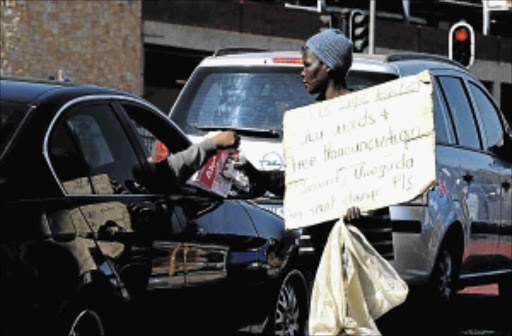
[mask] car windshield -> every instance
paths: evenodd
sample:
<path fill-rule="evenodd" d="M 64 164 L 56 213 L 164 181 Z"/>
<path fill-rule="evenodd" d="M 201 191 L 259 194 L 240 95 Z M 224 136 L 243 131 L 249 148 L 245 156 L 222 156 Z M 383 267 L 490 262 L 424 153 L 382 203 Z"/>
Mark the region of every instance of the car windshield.
<path fill-rule="evenodd" d="M 260 130 L 281 130 L 283 114 L 286 110 L 312 103 L 315 98 L 306 93 L 300 78 L 300 69 L 285 67 L 281 68 L 227 67 L 219 68 L 205 67 L 198 70 L 177 103 L 173 116 L 181 127 L 185 128 L 187 133 L 198 133 L 197 128 L 210 128 L 214 126 Z"/>
<path fill-rule="evenodd" d="M 300 77 L 301 67 L 204 67 L 197 70 L 174 107 L 172 117 L 188 134 L 200 134 L 210 130 L 231 128 L 239 130 L 247 135 L 274 137 L 276 132 L 282 132 L 282 123 L 284 111 L 316 102 L 314 96 L 308 94 Z M 396 75 L 371 72 L 354 71 L 349 74 L 348 85 L 351 89 L 356 90 L 375 85 L 396 78 Z"/>
<path fill-rule="evenodd" d="M 0 101 L 0 157 L 2 157 L 4 152 L 6 149 L 9 142 L 12 138 L 15 132 L 20 125 L 26 114 L 28 113 L 29 109 L 26 104 L 23 104 L 5 101 Z"/>

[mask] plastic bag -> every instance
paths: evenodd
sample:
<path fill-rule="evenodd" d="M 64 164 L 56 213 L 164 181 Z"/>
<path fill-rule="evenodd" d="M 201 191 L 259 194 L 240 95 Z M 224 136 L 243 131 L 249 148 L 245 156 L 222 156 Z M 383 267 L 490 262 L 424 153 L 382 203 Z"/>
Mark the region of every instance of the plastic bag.
<path fill-rule="evenodd" d="M 315 279 L 311 300 L 309 324 L 309 335 L 381 335 L 374 321 L 387 312 L 405 301 L 408 293 L 407 285 L 393 268 L 370 244 L 358 229 L 350 225 L 346 226 L 340 219 L 332 229 L 320 262 Z"/>

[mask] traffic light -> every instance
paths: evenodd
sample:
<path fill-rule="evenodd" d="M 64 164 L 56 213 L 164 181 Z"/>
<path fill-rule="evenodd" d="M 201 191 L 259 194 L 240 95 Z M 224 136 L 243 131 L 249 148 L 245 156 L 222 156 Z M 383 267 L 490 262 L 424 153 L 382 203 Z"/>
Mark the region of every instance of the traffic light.
<path fill-rule="evenodd" d="M 353 42 L 354 52 L 363 52 L 368 45 L 369 35 L 369 19 L 367 14 L 360 10 L 352 10 L 350 14 L 349 22 L 349 26 L 350 38 Z"/>
<path fill-rule="evenodd" d="M 449 58 L 458 62 L 464 66 L 468 67 L 472 65 L 474 60 L 474 31 L 471 25 L 462 21 L 454 24 L 451 28 L 449 32 Z"/>

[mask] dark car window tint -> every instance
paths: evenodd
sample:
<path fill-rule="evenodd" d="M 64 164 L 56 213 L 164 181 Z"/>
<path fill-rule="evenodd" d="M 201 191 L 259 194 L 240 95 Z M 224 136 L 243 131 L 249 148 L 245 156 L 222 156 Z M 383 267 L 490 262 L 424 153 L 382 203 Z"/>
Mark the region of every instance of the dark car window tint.
<path fill-rule="evenodd" d="M 153 154 L 158 143 L 164 143 L 169 151 L 169 153 L 175 153 L 184 150 L 190 146 L 190 142 L 185 136 L 181 134 L 171 126 L 165 115 L 153 111 L 138 104 L 132 103 L 122 103 L 122 106 L 128 114 L 140 137 L 143 143 L 144 149 L 147 155 Z"/>
<path fill-rule="evenodd" d="M 466 93 L 463 87 L 463 84 L 460 79 L 452 77 L 439 77 L 439 80 L 443 89 L 449 108 L 452 117 L 454 122 L 459 145 L 473 149 L 480 149 L 480 144 L 474 117 L 468 101 L 469 98 Z"/>
<path fill-rule="evenodd" d="M 127 136 L 109 105 L 103 104 L 89 104 L 76 107 L 57 124 L 50 145 L 51 161 L 67 192 L 73 194 L 102 193 L 138 193 L 135 173 L 140 170 L 140 164 Z M 79 164 L 81 168 L 70 171 L 69 167 Z M 87 187 L 81 188 L 82 183 L 93 187 L 89 192 Z M 59 158 L 57 154 L 61 155 L 65 152 L 64 156 Z M 68 140 L 68 144 L 61 143 Z"/>
<path fill-rule="evenodd" d="M 436 141 L 439 143 L 454 143 L 453 130 L 452 126 L 451 121 L 447 115 L 446 107 L 441 99 L 439 91 L 437 87 L 435 87 L 433 93 L 434 115 L 435 124 L 436 132 Z"/>
<path fill-rule="evenodd" d="M 16 130 L 20 125 L 23 119 L 27 114 L 29 110 L 28 105 L 16 103 L 4 101 L 0 101 L 0 157 L 6 148 L 7 145 L 13 136 Z"/>
<path fill-rule="evenodd" d="M 166 116 L 161 113 L 151 110 L 144 106 L 132 102 L 120 104 L 127 113 L 142 144 L 144 155 L 148 162 L 155 164 L 166 160 L 168 156 L 183 150 L 190 146 L 190 141 L 180 132 L 173 126 Z M 176 177 L 170 170 L 165 168 L 167 164 L 162 165 L 150 165 L 154 168 L 149 170 L 144 186 L 149 192 L 156 193 L 163 193 L 174 192 L 179 186 L 176 181 Z"/>
<path fill-rule="evenodd" d="M 65 188 L 68 193 L 77 193 L 75 188 L 69 186 L 72 181 L 80 181 L 81 188 L 88 193 L 92 193 L 91 181 L 88 179 L 89 173 L 89 168 L 82 154 L 76 145 L 76 143 L 73 139 L 69 130 L 62 122 L 53 131 L 50 141 L 49 152 L 52 165 L 59 179 L 64 185 Z"/>
<path fill-rule="evenodd" d="M 169 154 L 167 148 L 151 131 L 130 116 L 130 119 L 138 134 L 142 143 L 145 156 L 149 162 L 161 162 L 164 158 L 161 158 L 161 160 L 155 160 L 155 157 L 160 148 L 165 153 L 165 157 Z"/>
<path fill-rule="evenodd" d="M 487 141 L 487 148 L 495 146 L 499 147 L 499 146 L 503 145 L 503 139 L 504 133 L 498 112 L 485 93 L 478 87 L 471 83 L 470 83 L 469 87 L 481 120 L 483 124 L 484 133 Z"/>

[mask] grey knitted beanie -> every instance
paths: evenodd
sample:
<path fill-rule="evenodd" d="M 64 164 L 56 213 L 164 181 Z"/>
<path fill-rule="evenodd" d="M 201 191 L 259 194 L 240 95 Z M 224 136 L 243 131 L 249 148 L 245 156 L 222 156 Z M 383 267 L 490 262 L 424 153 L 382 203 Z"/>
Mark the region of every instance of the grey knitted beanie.
<path fill-rule="evenodd" d="M 314 35 L 308 39 L 305 46 L 311 49 L 318 58 L 328 67 L 335 70 L 341 70 L 348 71 L 352 63 L 352 54 L 353 44 L 339 29 L 328 29 Z"/>

